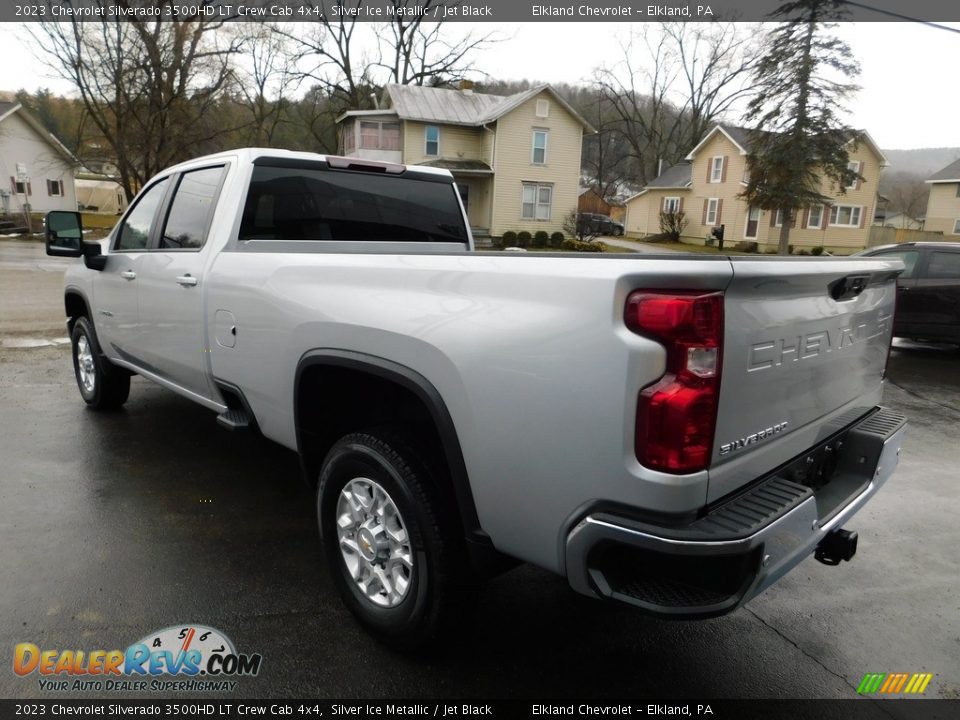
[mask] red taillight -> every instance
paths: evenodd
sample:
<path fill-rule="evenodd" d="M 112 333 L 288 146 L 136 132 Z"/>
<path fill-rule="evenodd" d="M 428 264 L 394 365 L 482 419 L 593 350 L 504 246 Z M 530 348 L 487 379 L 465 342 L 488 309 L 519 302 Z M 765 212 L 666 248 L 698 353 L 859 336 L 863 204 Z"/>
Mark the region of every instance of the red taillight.
<path fill-rule="evenodd" d="M 635 452 L 640 463 L 648 468 L 678 474 L 703 470 L 708 466 L 715 432 L 722 353 L 723 321 L 723 293 L 635 291 L 627 298 L 624 321 L 632 331 L 660 342 L 666 349 L 666 372 L 659 380 L 643 389 L 639 395 L 636 420 Z"/>

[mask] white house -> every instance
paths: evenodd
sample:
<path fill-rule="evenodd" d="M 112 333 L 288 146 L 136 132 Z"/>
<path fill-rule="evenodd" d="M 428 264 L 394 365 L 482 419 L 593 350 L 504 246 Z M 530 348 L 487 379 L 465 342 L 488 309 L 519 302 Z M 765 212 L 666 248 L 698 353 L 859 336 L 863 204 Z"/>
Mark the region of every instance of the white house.
<path fill-rule="evenodd" d="M 77 203 L 74 182 L 74 173 L 79 164 L 76 158 L 37 120 L 17 102 L 0 102 L 0 214 L 20 214 L 27 205 L 33 213 L 43 213 L 53 210 L 77 210 Z"/>

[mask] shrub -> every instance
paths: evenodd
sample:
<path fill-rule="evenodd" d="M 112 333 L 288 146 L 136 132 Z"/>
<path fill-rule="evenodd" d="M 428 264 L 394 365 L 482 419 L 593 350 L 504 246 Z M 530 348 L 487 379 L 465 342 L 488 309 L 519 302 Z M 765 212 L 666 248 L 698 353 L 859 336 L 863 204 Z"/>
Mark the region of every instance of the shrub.
<path fill-rule="evenodd" d="M 824 251 L 824 249 L 822 246 L 818 246 L 813 248 L 812 247 L 811 254 L 815 256 L 819 256 L 823 255 Z"/>
<path fill-rule="evenodd" d="M 659 221 L 660 229 L 662 233 L 669 236 L 670 240 L 677 242 L 685 229 L 689 224 L 683 211 L 669 212 L 659 212 Z"/>
<path fill-rule="evenodd" d="M 549 235 L 546 231 L 540 230 L 535 233 L 533 237 L 533 247 L 538 248 L 545 248 L 549 239 Z"/>
<path fill-rule="evenodd" d="M 562 249 L 569 251 L 580 252 L 604 252 L 605 248 L 604 244 L 599 242 L 586 242 L 573 239 L 564 239 L 561 245 Z"/>
<path fill-rule="evenodd" d="M 565 237 L 562 232 L 557 231 L 550 235 L 550 247 L 555 249 L 559 249 L 564 241 Z"/>
<path fill-rule="evenodd" d="M 797 254 L 803 256 L 810 256 L 811 252 L 806 249 L 800 249 Z"/>
<path fill-rule="evenodd" d="M 739 241 L 734 245 L 734 249 L 744 252 L 751 253 L 757 253 L 759 247 L 757 242 L 749 241 Z"/>
<path fill-rule="evenodd" d="M 503 247 L 513 247 L 517 246 L 518 236 L 516 232 L 512 231 L 505 231 L 501 239 L 501 243 Z"/>
<path fill-rule="evenodd" d="M 794 254 L 795 246 L 792 244 L 788 244 L 788 254 L 792 255 Z"/>
<path fill-rule="evenodd" d="M 517 242 L 518 246 L 522 248 L 526 248 L 530 246 L 532 235 L 527 231 L 522 231 L 517 234 Z"/>

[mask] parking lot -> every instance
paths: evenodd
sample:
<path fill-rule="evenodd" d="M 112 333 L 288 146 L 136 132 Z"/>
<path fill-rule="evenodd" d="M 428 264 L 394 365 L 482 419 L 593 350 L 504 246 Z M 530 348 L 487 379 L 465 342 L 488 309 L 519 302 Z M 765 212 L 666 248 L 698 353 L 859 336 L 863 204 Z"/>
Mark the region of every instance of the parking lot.
<path fill-rule="evenodd" d="M 960 350 L 898 342 L 891 353 L 885 403 L 909 416 L 911 424 L 898 473 L 849 526 L 860 534 L 858 556 L 836 569 L 809 560 L 748 606 L 722 619 L 689 623 L 659 621 L 625 608 L 579 597 L 559 578 L 533 567 L 518 567 L 491 582 L 458 632 L 436 651 L 417 657 L 400 656 L 369 639 L 340 604 L 321 560 L 311 497 L 301 481 L 295 455 L 259 437 L 220 430 L 213 414 L 137 377 L 129 401 L 118 414 L 87 412 L 78 394 L 66 345 L 43 344 L 64 336 L 61 295 L 62 263 L 44 257 L 40 246 L 0 240 L 0 618 L 0 697 L 44 697 L 35 677 L 19 678 L 10 669 L 12 647 L 26 641 L 47 649 L 120 649 L 154 631 L 177 624 L 198 623 L 221 629 L 242 652 L 263 654 L 260 675 L 242 680 L 236 697 L 562 698 L 566 697 L 751 698 L 852 698 L 865 672 L 933 672 L 927 697 L 960 698 L 960 491 L 957 472 L 960 422 Z M 877 701 L 877 717 L 897 717 L 905 704 Z"/>

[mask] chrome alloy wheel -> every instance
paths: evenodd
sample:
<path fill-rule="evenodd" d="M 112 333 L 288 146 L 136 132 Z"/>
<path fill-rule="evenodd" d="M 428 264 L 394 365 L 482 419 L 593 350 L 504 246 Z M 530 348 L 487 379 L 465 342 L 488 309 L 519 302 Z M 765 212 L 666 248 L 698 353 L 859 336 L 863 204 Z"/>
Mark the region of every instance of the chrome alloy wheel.
<path fill-rule="evenodd" d="M 357 587 L 368 600 L 377 606 L 391 608 L 401 603 L 406 596 L 413 579 L 413 553 L 405 524 L 394 502 L 385 489 L 373 480 L 357 477 L 346 483 L 338 498 L 336 512 L 338 543 L 346 568 Z"/>
<path fill-rule="evenodd" d="M 96 380 L 96 372 L 95 361 L 89 341 L 86 335 L 81 334 L 77 341 L 76 347 L 77 367 L 80 381 L 85 392 L 89 394 L 94 392 Z"/>

